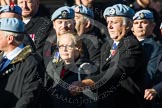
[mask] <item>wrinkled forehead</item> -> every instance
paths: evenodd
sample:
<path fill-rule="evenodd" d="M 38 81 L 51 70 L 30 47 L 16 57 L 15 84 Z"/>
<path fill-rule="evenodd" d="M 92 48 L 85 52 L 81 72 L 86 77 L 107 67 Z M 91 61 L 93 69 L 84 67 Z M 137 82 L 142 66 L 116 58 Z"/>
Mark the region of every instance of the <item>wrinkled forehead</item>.
<path fill-rule="evenodd" d="M 151 21 L 150 21 L 146 19 L 141 19 L 137 20 L 134 20 L 133 22 L 133 26 L 137 24 L 138 24 L 151 25 L 152 24 Z"/>
<path fill-rule="evenodd" d="M 55 19 L 57 20 L 53 21 L 54 23 L 57 22 L 67 22 L 73 24 L 75 23 L 74 19 Z"/>
<path fill-rule="evenodd" d="M 122 21 L 124 17 L 118 16 L 113 16 L 112 17 L 108 17 L 107 16 L 106 21 Z"/>
<path fill-rule="evenodd" d="M 57 19 L 54 21 L 73 21 L 75 19 Z"/>
<path fill-rule="evenodd" d="M 59 46 L 60 44 L 69 45 L 74 45 L 74 40 L 71 36 L 65 35 L 61 35 L 63 36 L 59 36 L 58 42 Z"/>
<path fill-rule="evenodd" d="M 39 4 L 39 0 L 17 0 L 17 4 L 19 5 L 24 2 L 32 4 L 32 5 L 36 5 L 38 8 Z"/>
<path fill-rule="evenodd" d="M 72 42 L 73 44 L 76 39 L 76 36 L 72 33 L 65 33 L 59 36 L 59 40 L 67 40 Z"/>

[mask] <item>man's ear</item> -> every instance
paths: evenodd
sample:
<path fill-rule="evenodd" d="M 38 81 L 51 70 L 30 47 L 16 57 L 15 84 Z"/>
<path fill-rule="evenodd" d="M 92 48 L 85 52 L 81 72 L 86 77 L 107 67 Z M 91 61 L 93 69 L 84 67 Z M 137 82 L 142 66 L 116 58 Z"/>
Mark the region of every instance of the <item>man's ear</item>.
<path fill-rule="evenodd" d="M 7 38 L 8 44 L 11 44 L 13 42 L 14 38 L 14 36 L 12 35 L 8 35 Z"/>
<path fill-rule="evenodd" d="M 134 32 L 134 28 L 132 27 L 131 26 L 131 31 Z"/>
<path fill-rule="evenodd" d="M 151 26 L 150 26 L 152 31 L 153 31 L 156 25 L 155 23 L 152 23 Z"/>
<path fill-rule="evenodd" d="M 53 29 L 55 29 L 55 21 L 53 21 Z"/>
<path fill-rule="evenodd" d="M 127 30 L 133 30 L 133 27 L 131 26 L 133 26 L 132 23 L 133 22 L 128 21 L 128 23 L 126 29 Z"/>
<path fill-rule="evenodd" d="M 90 28 L 91 24 L 90 21 L 87 21 L 85 25 L 85 28 Z"/>

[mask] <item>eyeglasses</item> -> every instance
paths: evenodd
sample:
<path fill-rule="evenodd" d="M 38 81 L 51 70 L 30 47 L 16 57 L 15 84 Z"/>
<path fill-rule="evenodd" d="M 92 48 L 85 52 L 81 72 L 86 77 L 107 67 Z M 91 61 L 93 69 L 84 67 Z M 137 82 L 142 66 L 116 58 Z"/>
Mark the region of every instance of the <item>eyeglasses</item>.
<path fill-rule="evenodd" d="M 74 47 L 74 45 L 65 45 L 67 46 L 63 45 L 59 45 L 58 48 L 62 50 L 65 48 L 68 50 L 72 50 Z"/>

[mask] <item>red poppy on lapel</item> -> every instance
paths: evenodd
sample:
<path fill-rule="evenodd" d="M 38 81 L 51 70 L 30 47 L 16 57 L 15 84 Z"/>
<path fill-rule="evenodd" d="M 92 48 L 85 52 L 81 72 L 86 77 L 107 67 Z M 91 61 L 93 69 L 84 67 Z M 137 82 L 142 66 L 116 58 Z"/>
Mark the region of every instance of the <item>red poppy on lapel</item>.
<path fill-rule="evenodd" d="M 114 56 L 117 52 L 117 50 L 110 50 L 111 55 Z"/>

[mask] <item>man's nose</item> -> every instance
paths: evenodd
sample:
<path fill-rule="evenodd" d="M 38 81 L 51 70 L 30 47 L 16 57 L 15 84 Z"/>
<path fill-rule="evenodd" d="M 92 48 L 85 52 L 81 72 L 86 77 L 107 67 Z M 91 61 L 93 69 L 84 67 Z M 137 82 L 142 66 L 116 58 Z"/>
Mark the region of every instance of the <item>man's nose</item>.
<path fill-rule="evenodd" d="M 67 25 L 67 22 L 63 22 L 63 24 L 62 24 L 64 28 L 67 27 L 68 23 Z"/>
<path fill-rule="evenodd" d="M 23 8 L 27 8 L 27 2 L 25 0 L 22 4 Z"/>
<path fill-rule="evenodd" d="M 112 27 L 113 29 L 112 24 L 108 23 L 107 26 L 108 29 L 112 29 Z"/>

